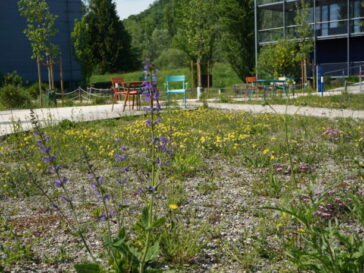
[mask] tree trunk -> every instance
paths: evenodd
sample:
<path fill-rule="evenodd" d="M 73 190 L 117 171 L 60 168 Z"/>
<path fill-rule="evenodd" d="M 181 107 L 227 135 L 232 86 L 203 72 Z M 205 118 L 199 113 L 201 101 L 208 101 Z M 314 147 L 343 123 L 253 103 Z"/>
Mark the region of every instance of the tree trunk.
<path fill-rule="evenodd" d="M 191 76 L 192 82 L 191 86 L 192 88 L 193 90 L 194 88 L 195 83 L 194 80 L 195 80 L 194 73 L 194 62 L 195 61 L 191 60 L 191 72 L 192 78 Z"/>
<path fill-rule="evenodd" d="M 207 65 L 207 81 L 208 91 L 210 88 L 210 63 L 208 60 Z"/>
<path fill-rule="evenodd" d="M 51 82 L 51 76 L 50 65 L 50 61 L 51 60 L 47 59 L 46 63 L 48 75 L 48 87 L 50 91 L 52 89 Z"/>
<path fill-rule="evenodd" d="M 60 82 L 62 97 L 62 105 L 64 102 L 64 90 L 63 75 L 63 67 L 62 58 L 60 55 L 59 60 L 59 66 L 60 78 Z"/>
<path fill-rule="evenodd" d="M 303 70 L 304 75 L 303 73 L 304 79 L 305 84 L 307 81 L 307 62 L 306 57 L 303 62 L 304 68 L 304 72 Z"/>
<path fill-rule="evenodd" d="M 53 71 L 54 66 L 53 66 L 54 64 L 52 59 L 50 59 L 50 68 L 51 84 L 51 90 L 54 90 L 54 69 Z"/>
<path fill-rule="evenodd" d="M 301 88 L 303 92 L 304 88 L 304 83 L 305 85 L 304 78 L 304 71 L 302 70 L 304 70 L 303 66 L 304 68 L 303 64 L 303 60 L 301 58 L 301 64 L 300 62 L 301 66 Z"/>
<path fill-rule="evenodd" d="M 40 98 L 40 103 L 41 107 L 43 105 L 42 98 L 42 86 L 41 69 L 41 62 L 38 56 L 37 58 L 37 63 L 38 79 L 39 94 Z"/>
<path fill-rule="evenodd" d="M 199 57 L 197 60 L 197 75 L 198 79 L 197 77 L 198 83 L 198 87 L 202 87 L 201 74 L 201 63 Z"/>

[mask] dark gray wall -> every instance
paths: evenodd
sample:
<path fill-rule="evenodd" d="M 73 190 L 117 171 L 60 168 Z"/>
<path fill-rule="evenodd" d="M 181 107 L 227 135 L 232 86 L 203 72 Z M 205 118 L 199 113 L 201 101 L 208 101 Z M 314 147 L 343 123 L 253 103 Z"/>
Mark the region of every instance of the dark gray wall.
<path fill-rule="evenodd" d="M 31 59 L 32 51 L 29 42 L 23 32 L 26 27 L 26 19 L 20 16 L 18 11 L 17 0 L 0 0 L 0 72 L 5 74 L 15 70 L 23 77 L 27 80 L 32 81 L 37 81 L 37 69 L 35 60 Z M 81 0 L 47 0 L 51 13 L 58 15 L 55 26 L 59 31 L 53 42 L 60 47 L 62 55 L 63 61 L 64 81 L 75 82 L 81 80 L 80 66 L 75 59 L 73 54 L 72 45 L 70 34 L 73 30 L 74 20 L 81 17 Z M 43 80 L 46 81 L 47 77 L 46 67 L 42 67 Z M 58 64 L 55 67 L 55 79 L 59 80 L 59 75 Z"/>

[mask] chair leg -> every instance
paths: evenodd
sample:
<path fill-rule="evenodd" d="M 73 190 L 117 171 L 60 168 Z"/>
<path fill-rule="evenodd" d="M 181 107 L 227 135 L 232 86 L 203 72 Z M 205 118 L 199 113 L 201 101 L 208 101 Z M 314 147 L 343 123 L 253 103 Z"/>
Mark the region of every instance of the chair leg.
<path fill-rule="evenodd" d="M 129 95 L 127 94 L 125 94 L 124 103 L 123 108 L 123 112 L 124 112 L 126 107 L 126 103 L 129 98 Z"/>
<path fill-rule="evenodd" d="M 184 104 L 185 108 L 187 108 L 186 105 L 186 91 L 184 94 Z"/>

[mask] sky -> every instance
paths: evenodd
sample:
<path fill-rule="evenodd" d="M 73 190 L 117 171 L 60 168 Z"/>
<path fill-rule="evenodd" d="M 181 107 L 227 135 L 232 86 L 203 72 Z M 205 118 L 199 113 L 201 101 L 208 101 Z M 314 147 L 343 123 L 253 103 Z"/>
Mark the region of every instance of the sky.
<path fill-rule="evenodd" d="M 126 18 L 131 15 L 137 14 L 144 10 L 148 8 L 150 4 L 151 4 L 156 0 L 115 0 L 116 5 L 118 14 L 120 18 L 122 20 Z"/>

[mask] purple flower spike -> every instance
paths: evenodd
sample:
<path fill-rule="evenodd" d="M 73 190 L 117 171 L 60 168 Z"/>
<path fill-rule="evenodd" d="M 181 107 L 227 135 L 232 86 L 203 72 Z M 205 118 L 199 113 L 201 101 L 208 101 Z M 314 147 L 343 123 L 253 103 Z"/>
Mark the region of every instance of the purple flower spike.
<path fill-rule="evenodd" d="M 122 148 L 121 146 L 120 151 L 127 151 L 128 149 L 126 145 L 122 145 Z"/>
<path fill-rule="evenodd" d="M 122 170 L 123 173 L 127 173 L 129 171 L 128 167 L 124 167 Z"/>
<path fill-rule="evenodd" d="M 99 221 L 106 221 L 107 219 L 107 217 L 105 213 L 101 213 L 99 216 Z"/>
<path fill-rule="evenodd" d="M 151 122 L 153 121 L 147 120 L 146 119 L 145 124 L 150 127 L 151 127 L 153 123 Z"/>
<path fill-rule="evenodd" d="M 155 193 L 156 189 L 156 187 L 152 186 L 147 186 L 147 190 L 151 193 Z"/>
<path fill-rule="evenodd" d="M 124 154 L 120 154 L 122 155 L 116 155 L 116 159 L 115 157 L 116 161 L 126 161 L 127 160 L 127 156 Z"/>
<path fill-rule="evenodd" d="M 46 153 L 50 151 L 50 148 L 48 148 L 44 146 L 40 146 L 38 147 L 41 152 Z"/>
<path fill-rule="evenodd" d="M 54 183 L 56 187 L 61 187 L 64 183 L 65 185 L 68 181 L 69 180 L 65 177 L 62 177 L 64 178 L 54 180 L 53 183 Z"/>
<path fill-rule="evenodd" d="M 54 166 L 55 165 L 50 165 L 48 168 L 50 173 L 55 173 L 61 170 L 62 169 L 60 165 Z"/>
<path fill-rule="evenodd" d="M 52 162 L 56 160 L 56 156 L 54 155 L 50 156 L 45 156 L 43 157 L 43 161 L 44 163 L 48 163 Z"/>
<path fill-rule="evenodd" d="M 116 183 L 119 185 L 124 185 L 128 184 L 128 179 L 126 178 L 124 178 L 122 182 L 120 179 L 116 179 Z"/>
<path fill-rule="evenodd" d="M 143 194 L 143 189 L 139 187 L 137 193 L 139 195 Z"/>

